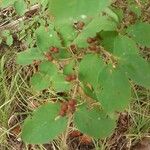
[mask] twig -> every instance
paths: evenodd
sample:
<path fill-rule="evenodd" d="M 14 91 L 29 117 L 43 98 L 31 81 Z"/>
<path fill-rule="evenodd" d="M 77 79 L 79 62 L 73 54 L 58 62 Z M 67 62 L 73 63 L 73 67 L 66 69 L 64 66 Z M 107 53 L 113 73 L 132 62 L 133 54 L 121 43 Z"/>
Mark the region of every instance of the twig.
<path fill-rule="evenodd" d="M 74 115 L 70 113 L 68 116 L 68 121 L 66 130 L 63 137 L 62 144 L 62 149 L 64 150 L 68 150 L 67 141 L 68 136 L 69 132 L 70 125 L 72 121 L 73 116 Z M 76 95 L 78 87 L 78 82 L 75 86 L 74 91 L 72 97 L 72 99 L 74 99 Z"/>
<path fill-rule="evenodd" d="M 62 139 L 62 150 L 68 150 L 67 141 L 69 131 L 70 125 L 72 121 L 72 116 L 73 118 L 72 114 L 69 114 L 68 119 L 67 126 L 66 130 Z"/>
<path fill-rule="evenodd" d="M 11 29 L 15 29 L 19 24 L 21 22 L 26 19 L 26 16 L 22 16 L 22 17 L 9 23 L 5 25 L 1 24 L 0 27 L 1 32 L 2 30 Z M 28 13 L 33 12 L 31 11 L 37 10 L 41 7 L 39 6 L 41 5 L 37 4 L 31 7 L 31 8 L 27 10 L 25 14 Z"/>

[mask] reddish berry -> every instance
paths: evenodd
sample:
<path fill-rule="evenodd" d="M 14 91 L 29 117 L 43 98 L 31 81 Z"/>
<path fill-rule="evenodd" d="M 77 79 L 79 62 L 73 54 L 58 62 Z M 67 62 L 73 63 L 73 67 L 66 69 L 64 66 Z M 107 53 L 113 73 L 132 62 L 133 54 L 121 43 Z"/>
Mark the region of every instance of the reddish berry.
<path fill-rule="evenodd" d="M 97 38 L 95 37 L 91 39 L 93 40 L 91 41 L 96 42 L 97 40 Z"/>
<path fill-rule="evenodd" d="M 11 131 L 13 135 L 18 136 L 20 134 L 21 130 L 21 129 L 20 125 L 15 126 L 13 129 L 9 130 Z"/>
<path fill-rule="evenodd" d="M 70 82 L 71 81 L 75 80 L 76 78 L 76 76 L 74 75 L 69 75 L 66 77 L 66 81 Z"/>
<path fill-rule="evenodd" d="M 46 53 L 45 56 L 47 60 L 52 61 L 53 59 L 52 55 L 50 53 Z"/>
<path fill-rule="evenodd" d="M 89 48 L 89 50 L 94 51 L 98 50 L 97 49 L 96 45 L 91 45 L 87 48 Z"/>
<path fill-rule="evenodd" d="M 73 130 L 70 134 L 70 137 L 73 138 L 78 137 L 82 135 L 82 133 L 76 130 L 74 132 Z"/>
<path fill-rule="evenodd" d="M 71 76 L 68 76 L 64 79 L 69 82 L 71 81 Z"/>
<path fill-rule="evenodd" d="M 91 44 L 92 42 L 93 44 L 93 38 L 88 38 L 87 41 L 87 43 Z"/>
<path fill-rule="evenodd" d="M 66 102 L 61 105 L 61 110 L 66 111 L 67 111 L 68 107 L 68 102 L 67 104 Z"/>
<path fill-rule="evenodd" d="M 71 108 L 70 111 L 72 114 L 76 111 L 76 107 L 75 106 Z"/>
<path fill-rule="evenodd" d="M 60 110 L 59 115 L 63 117 L 66 115 L 66 112 L 62 110 Z"/>
<path fill-rule="evenodd" d="M 83 135 L 79 137 L 79 139 L 82 144 L 84 144 L 88 145 L 92 143 L 92 139 L 88 136 L 87 135 Z"/>
<path fill-rule="evenodd" d="M 68 104 L 69 106 L 73 107 L 77 104 L 76 100 L 73 99 L 69 101 Z"/>
<path fill-rule="evenodd" d="M 50 51 L 54 53 L 58 53 L 59 52 L 59 48 L 55 47 L 52 47 L 51 46 Z"/>

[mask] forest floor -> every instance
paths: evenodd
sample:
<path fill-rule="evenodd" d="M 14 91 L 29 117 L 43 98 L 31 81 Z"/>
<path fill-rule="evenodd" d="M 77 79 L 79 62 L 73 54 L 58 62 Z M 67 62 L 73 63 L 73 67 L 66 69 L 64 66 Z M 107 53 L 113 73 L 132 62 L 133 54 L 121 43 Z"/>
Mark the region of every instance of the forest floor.
<path fill-rule="evenodd" d="M 23 41 L 17 39 L 18 33 L 15 33 L 13 37 L 14 41 L 13 45 L 8 46 L 4 43 L 0 44 L 0 150 L 61 150 L 60 144 L 62 139 L 60 138 L 56 140 L 49 144 L 43 145 L 27 145 L 23 143 L 20 137 L 21 127 L 22 122 L 26 117 L 29 110 L 34 110 L 37 106 L 37 105 L 41 104 L 43 99 L 49 99 L 49 93 L 44 93 L 39 95 L 35 95 L 31 92 L 30 87 L 29 80 L 32 74 L 32 67 L 30 66 L 23 68 L 17 65 L 15 61 L 17 51 L 18 52 L 25 48 Z M 111 136 L 106 139 L 96 141 L 86 136 L 82 136 L 82 133 L 78 133 L 77 131 L 73 131 L 69 134 L 67 142 L 70 150 L 150 150 L 150 91 L 144 88 L 135 85 L 132 90 L 133 94 L 132 98 L 133 100 L 131 104 L 128 109 L 120 114 L 117 127 L 115 131 Z M 137 21 L 137 17 L 128 6 L 126 1 L 122 0 L 118 0 L 114 5 L 119 8 L 123 10 L 124 16 L 123 23 L 128 24 Z M 142 15 L 144 21 L 150 22 L 150 4 L 146 3 L 145 5 L 139 4 L 137 0 L 136 7 L 141 7 L 141 11 Z M 141 53 L 146 60 L 150 61 L 150 49 L 145 48 L 141 48 Z M 2 23 L 1 19 L 0 21 L 1 25 Z"/>

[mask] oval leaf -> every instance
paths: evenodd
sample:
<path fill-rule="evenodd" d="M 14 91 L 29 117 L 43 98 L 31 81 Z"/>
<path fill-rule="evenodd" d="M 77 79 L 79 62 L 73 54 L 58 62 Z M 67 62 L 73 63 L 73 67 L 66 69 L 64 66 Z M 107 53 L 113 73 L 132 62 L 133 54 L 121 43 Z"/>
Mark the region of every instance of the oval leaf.
<path fill-rule="evenodd" d="M 137 23 L 127 28 L 127 33 L 138 43 L 143 46 L 150 47 L 150 24 L 142 22 L 138 23 Z"/>
<path fill-rule="evenodd" d="M 113 46 L 113 54 L 121 58 L 121 57 L 125 57 L 127 55 L 138 54 L 139 51 L 135 42 L 130 38 L 129 38 L 126 36 L 124 36 L 120 35 L 116 37 L 113 44 L 114 48 Z"/>
<path fill-rule="evenodd" d="M 58 114 L 60 107 L 58 104 L 54 104 L 48 103 L 49 104 L 45 104 L 39 108 L 33 113 L 32 117 L 29 117 L 25 120 L 22 131 L 22 138 L 24 142 L 32 144 L 41 144 L 49 142 L 49 141 L 54 139 L 62 133 L 65 129 L 67 125 L 67 120 L 65 117 L 57 118 Z"/>
<path fill-rule="evenodd" d="M 89 54 L 85 55 L 79 65 L 79 78 L 82 82 L 86 82 L 92 84 L 90 85 L 96 86 L 98 81 L 98 77 L 99 73 L 105 66 L 102 59 L 97 55 L 95 54 Z"/>
<path fill-rule="evenodd" d="M 82 132 L 97 139 L 101 138 L 105 138 L 111 134 L 112 134 L 113 131 L 116 125 L 115 120 L 113 120 L 102 111 L 101 111 L 97 109 L 88 110 L 85 106 L 81 106 L 76 112 L 74 118 L 74 122 L 78 129 Z"/>
<path fill-rule="evenodd" d="M 37 73 L 33 75 L 31 79 L 31 84 L 36 91 L 41 91 L 45 89 L 49 88 L 50 84 L 50 77 L 46 75 L 44 75 L 40 73 Z"/>
<path fill-rule="evenodd" d="M 44 60 L 45 58 L 43 54 L 44 53 L 42 53 L 38 50 L 36 48 L 32 48 L 32 49 L 27 50 L 23 52 L 18 53 L 17 56 L 17 60 L 16 60 L 18 64 L 23 65 L 28 65 L 33 63 L 33 61 L 38 60 Z"/>
<path fill-rule="evenodd" d="M 111 4 L 112 1 L 110 0 L 77 0 L 58 0 L 51 0 L 49 3 L 49 9 L 50 13 L 54 16 L 55 20 L 62 23 L 62 22 L 66 22 L 71 19 L 71 20 L 78 19 L 89 16 L 94 16 Z"/>
<path fill-rule="evenodd" d="M 19 16 L 20 14 L 20 16 L 24 15 L 25 12 L 27 8 L 27 5 L 25 1 L 23 0 L 18 0 L 14 2 L 14 7 L 15 9 Z"/>
<path fill-rule="evenodd" d="M 103 108 L 108 112 L 122 111 L 129 105 L 131 98 L 131 92 L 130 85 L 128 79 L 125 74 L 121 72 L 118 68 L 114 70 L 112 69 L 114 68 L 105 68 L 99 75 L 99 84 L 101 88 L 101 90 L 96 92 L 97 94 L 98 99 L 100 102 Z"/>
<path fill-rule="evenodd" d="M 123 60 L 122 58 L 121 63 L 122 70 L 126 73 L 127 73 L 128 77 L 130 78 L 136 83 L 142 86 L 150 89 L 150 65 L 146 60 L 141 57 L 137 55 L 128 55 L 130 56 L 126 56 Z"/>
<path fill-rule="evenodd" d="M 55 75 L 58 71 L 58 70 L 55 64 L 52 63 L 48 61 L 45 61 L 41 63 L 39 67 L 40 72 L 45 75 L 49 75 L 51 77 Z"/>

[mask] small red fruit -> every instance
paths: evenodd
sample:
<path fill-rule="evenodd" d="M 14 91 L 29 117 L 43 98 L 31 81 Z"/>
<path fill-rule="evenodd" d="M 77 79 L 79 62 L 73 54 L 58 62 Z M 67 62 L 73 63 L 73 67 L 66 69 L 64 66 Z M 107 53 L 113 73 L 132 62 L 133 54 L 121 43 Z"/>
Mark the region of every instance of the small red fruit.
<path fill-rule="evenodd" d="M 68 107 L 68 103 L 67 102 L 63 102 L 65 103 L 62 103 L 61 108 L 61 110 L 66 111 L 67 111 Z"/>
<path fill-rule="evenodd" d="M 18 136 L 20 134 L 21 130 L 21 129 L 20 125 L 15 126 L 13 129 L 10 130 L 13 135 Z"/>
<path fill-rule="evenodd" d="M 73 138 L 78 137 L 82 135 L 82 133 L 76 130 L 73 131 L 69 134 L 71 138 Z"/>
<path fill-rule="evenodd" d="M 62 110 L 60 110 L 59 115 L 63 117 L 66 115 L 66 112 Z"/>
<path fill-rule="evenodd" d="M 83 135 L 79 137 L 79 139 L 82 144 L 84 144 L 88 145 L 92 143 L 92 139 L 88 136 L 87 135 Z"/>
<path fill-rule="evenodd" d="M 50 53 L 46 53 L 45 56 L 48 61 L 52 61 L 53 59 L 52 55 Z"/>
<path fill-rule="evenodd" d="M 69 106 L 73 107 L 77 104 L 76 100 L 73 99 L 69 101 L 68 104 Z"/>
<path fill-rule="evenodd" d="M 97 50 L 97 46 L 95 45 L 90 45 L 88 48 L 90 49 L 88 50 L 95 51 Z"/>
<path fill-rule="evenodd" d="M 87 41 L 87 43 L 91 44 L 92 42 L 93 44 L 93 38 L 88 38 Z"/>
<path fill-rule="evenodd" d="M 94 36 L 94 38 L 89 37 L 87 40 L 87 43 L 91 44 L 97 41 L 97 40 Z"/>
<path fill-rule="evenodd" d="M 50 51 L 54 53 L 58 53 L 59 52 L 59 48 L 55 47 L 52 47 L 51 46 Z"/>
<path fill-rule="evenodd" d="M 92 39 L 93 42 L 96 42 L 97 40 L 96 36 L 95 38 L 94 36 Z"/>
<path fill-rule="evenodd" d="M 68 82 L 72 81 L 76 79 L 76 75 L 69 75 L 66 77 L 66 81 L 68 81 Z"/>

